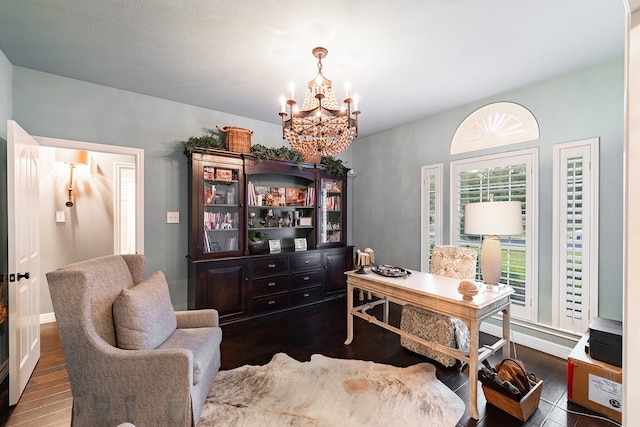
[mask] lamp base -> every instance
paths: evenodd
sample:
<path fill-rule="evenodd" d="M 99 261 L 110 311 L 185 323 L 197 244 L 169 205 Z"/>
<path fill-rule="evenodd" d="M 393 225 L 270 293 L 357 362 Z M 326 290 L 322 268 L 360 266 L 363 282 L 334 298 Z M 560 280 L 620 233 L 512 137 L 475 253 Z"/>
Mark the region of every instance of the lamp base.
<path fill-rule="evenodd" d="M 370 274 L 370 272 L 365 269 L 364 266 L 360 266 L 360 268 L 354 272 L 357 274 Z"/>
<path fill-rule="evenodd" d="M 485 235 L 483 241 L 481 252 L 481 269 L 483 282 L 491 289 L 500 284 L 500 280 L 502 267 L 502 256 L 499 236 L 493 235 Z"/>

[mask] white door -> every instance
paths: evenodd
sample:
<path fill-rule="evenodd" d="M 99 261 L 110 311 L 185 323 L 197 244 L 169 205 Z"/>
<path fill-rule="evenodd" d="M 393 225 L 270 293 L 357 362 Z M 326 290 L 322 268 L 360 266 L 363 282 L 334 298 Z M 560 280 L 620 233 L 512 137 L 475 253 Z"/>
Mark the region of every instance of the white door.
<path fill-rule="evenodd" d="M 16 123 L 8 120 L 7 165 L 8 241 L 8 255 L 10 279 L 9 292 L 9 405 L 16 405 L 31 375 L 40 356 L 39 288 L 40 262 L 38 215 L 39 186 L 38 173 L 38 160 L 39 144 Z"/>

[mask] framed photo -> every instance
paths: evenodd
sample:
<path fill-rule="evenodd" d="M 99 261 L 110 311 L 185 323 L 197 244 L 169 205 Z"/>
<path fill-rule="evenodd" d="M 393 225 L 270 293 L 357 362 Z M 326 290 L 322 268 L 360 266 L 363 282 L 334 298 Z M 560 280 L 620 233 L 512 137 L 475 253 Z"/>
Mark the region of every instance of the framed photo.
<path fill-rule="evenodd" d="M 270 252 L 277 252 L 281 251 L 281 244 L 280 240 L 269 240 L 269 248 Z"/>
<path fill-rule="evenodd" d="M 296 251 L 305 250 L 307 250 L 307 242 L 306 238 L 295 238 L 294 241 L 294 247 Z"/>
<path fill-rule="evenodd" d="M 310 217 L 303 217 L 299 219 L 299 225 L 302 226 L 311 226 L 312 224 L 312 218 Z"/>
<path fill-rule="evenodd" d="M 232 179 L 232 171 L 228 169 L 216 169 L 215 174 L 215 175 L 216 180 L 229 181 L 233 180 Z"/>

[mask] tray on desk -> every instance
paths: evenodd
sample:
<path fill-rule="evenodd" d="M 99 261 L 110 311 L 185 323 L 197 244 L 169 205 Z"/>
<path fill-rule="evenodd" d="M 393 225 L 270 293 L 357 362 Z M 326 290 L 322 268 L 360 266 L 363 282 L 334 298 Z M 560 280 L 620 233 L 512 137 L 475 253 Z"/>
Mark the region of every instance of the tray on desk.
<path fill-rule="evenodd" d="M 412 273 L 404 268 L 388 265 L 376 265 L 371 267 L 371 271 L 383 276 L 388 277 L 406 277 Z"/>

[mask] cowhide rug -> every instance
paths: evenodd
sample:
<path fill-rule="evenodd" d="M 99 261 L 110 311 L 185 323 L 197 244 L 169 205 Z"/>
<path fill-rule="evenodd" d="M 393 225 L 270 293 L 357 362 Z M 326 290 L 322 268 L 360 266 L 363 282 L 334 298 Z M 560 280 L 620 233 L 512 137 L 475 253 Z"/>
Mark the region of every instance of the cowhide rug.
<path fill-rule="evenodd" d="M 457 395 L 435 377 L 435 367 L 425 362 L 406 368 L 401 368 L 365 361 L 336 359 L 314 354 L 309 362 L 299 362 L 280 352 L 265 366 L 244 366 L 232 370 L 219 372 L 201 414 L 198 426 L 242 426 L 246 427 L 287 426 L 394 426 L 455 426 L 465 410 L 465 404 Z"/>

